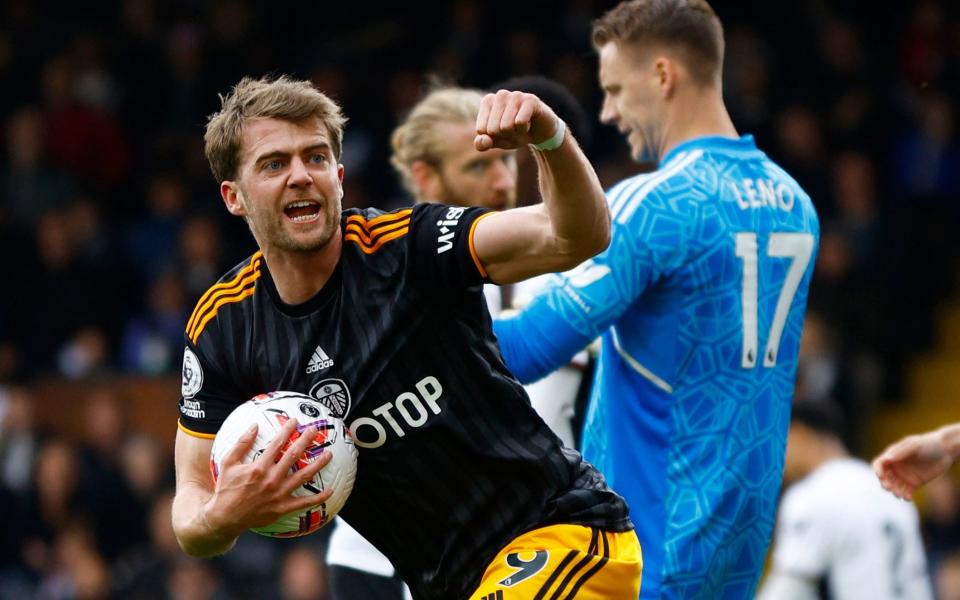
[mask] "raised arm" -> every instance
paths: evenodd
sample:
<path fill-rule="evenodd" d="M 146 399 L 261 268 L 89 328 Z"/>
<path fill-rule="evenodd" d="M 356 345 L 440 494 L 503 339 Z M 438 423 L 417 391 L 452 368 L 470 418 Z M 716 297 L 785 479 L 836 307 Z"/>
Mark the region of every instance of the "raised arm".
<path fill-rule="evenodd" d="M 594 170 L 565 126 L 548 106 L 532 94 L 501 90 L 495 94 L 489 94 L 483 99 L 477 121 L 476 149 L 483 151 L 494 147 L 512 149 L 528 144 L 551 148 L 533 151 L 538 167 L 542 204 L 496 213 L 479 221 L 473 234 L 473 243 L 477 256 L 492 281 L 503 284 L 519 281 L 540 274 L 568 270 L 605 249 L 610 241 L 610 216 L 601 186 Z"/>
<path fill-rule="evenodd" d="M 905 500 L 909 500 L 918 488 L 947 471 L 954 462 L 960 458 L 960 423 L 954 423 L 929 432 L 907 436 L 885 449 L 873 462 L 873 467 L 883 487 Z"/>
<path fill-rule="evenodd" d="M 292 420 L 284 426 L 258 459 L 250 463 L 242 463 L 258 435 L 255 427 L 246 432 L 222 461 L 220 474 L 215 486 L 212 479 L 209 465 L 212 440 L 194 437 L 178 429 L 175 448 L 176 492 L 172 509 L 173 530 L 181 547 L 187 554 L 205 557 L 221 554 L 229 550 L 243 531 L 252 527 L 266 526 L 284 514 L 322 503 L 333 493 L 330 489 L 316 495 L 293 497 L 291 492 L 311 478 L 330 461 L 330 454 L 326 453 L 304 469 L 291 473 L 290 468 L 303 453 L 315 434 L 309 429 L 291 445 L 289 451 L 279 456 L 284 440 L 288 440 L 296 427 L 296 421 Z"/>

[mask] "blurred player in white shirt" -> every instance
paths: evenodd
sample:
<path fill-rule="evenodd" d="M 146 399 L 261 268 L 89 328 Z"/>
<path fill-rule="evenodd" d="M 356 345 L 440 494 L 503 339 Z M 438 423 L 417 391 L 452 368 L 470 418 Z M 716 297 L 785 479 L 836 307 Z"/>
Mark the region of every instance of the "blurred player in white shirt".
<path fill-rule="evenodd" d="M 837 600 L 883 599 L 926 600 L 932 598 L 916 508 L 912 503 L 901 501 L 884 491 L 868 463 L 850 456 L 839 436 L 839 419 L 832 406 L 808 402 L 795 404 L 789 433 L 784 476 L 785 484 L 793 483 L 784 493 L 779 511 L 771 571 L 760 591 L 759 600 L 804 600 L 825 597 Z"/>

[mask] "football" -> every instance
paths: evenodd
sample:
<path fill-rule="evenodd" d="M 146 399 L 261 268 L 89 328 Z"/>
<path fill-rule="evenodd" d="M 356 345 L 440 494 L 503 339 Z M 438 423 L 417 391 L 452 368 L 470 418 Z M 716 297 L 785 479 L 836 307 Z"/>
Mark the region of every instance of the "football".
<path fill-rule="evenodd" d="M 285 451 L 311 424 L 318 429 L 314 442 L 309 446 L 304 457 L 295 463 L 291 472 L 305 467 L 327 450 L 332 453 L 332 460 L 309 481 L 295 491 L 294 496 L 313 495 L 331 487 L 335 492 L 326 502 L 302 511 L 287 513 L 268 526 L 250 529 L 256 533 L 272 537 L 297 537 L 316 531 L 327 523 L 341 510 L 352 490 L 357 470 L 357 450 L 349 431 L 341 419 L 334 416 L 327 407 L 308 395 L 286 391 L 276 391 L 257 396 L 238 406 L 226 419 L 215 437 L 211 455 L 211 471 L 215 482 L 219 475 L 221 462 L 240 437 L 255 421 L 258 425 L 258 437 L 244 460 L 247 464 L 260 456 L 285 423 L 293 418 L 300 424 L 283 447 Z"/>

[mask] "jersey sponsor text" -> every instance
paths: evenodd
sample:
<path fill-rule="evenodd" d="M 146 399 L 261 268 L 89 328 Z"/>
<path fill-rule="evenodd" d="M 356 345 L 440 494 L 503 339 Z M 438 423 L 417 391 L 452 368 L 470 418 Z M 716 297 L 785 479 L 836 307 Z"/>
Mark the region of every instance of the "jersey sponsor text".
<path fill-rule="evenodd" d="M 463 207 L 450 207 L 444 217 L 444 219 L 437 221 L 437 225 L 439 233 L 437 240 L 438 243 L 437 254 L 441 254 L 452 249 L 453 245 L 453 240 L 456 233 L 456 228 L 459 224 L 460 219 L 466 209 Z"/>
<path fill-rule="evenodd" d="M 202 419 L 206 417 L 206 413 L 204 409 L 202 401 L 198 401 L 186 399 L 183 399 L 180 405 L 180 413 L 191 418 Z"/>
<path fill-rule="evenodd" d="M 388 431 L 380 419 L 384 420 L 398 437 L 404 437 L 407 432 L 403 425 L 409 428 L 418 428 L 424 425 L 432 414 L 439 415 L 442 410 L 438 402 L 443 392 L 442 386 L 435 376 L 427 376 L 415 384 L 417 393 L 403 392 L 392 402 L 384 403 L 373 410 L 371 414 L 380 418 L 359 417 L 350 424 L 350 431 L 354 438 L 356 445 L 362 448 L 378 448 L 386 442 Z"/>

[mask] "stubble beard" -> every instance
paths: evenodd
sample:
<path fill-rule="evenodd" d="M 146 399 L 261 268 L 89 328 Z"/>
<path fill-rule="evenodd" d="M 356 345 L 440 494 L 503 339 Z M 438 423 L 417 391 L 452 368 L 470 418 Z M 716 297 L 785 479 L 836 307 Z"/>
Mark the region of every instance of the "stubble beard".
<path fill-rule="evenodd" d="M 306 254 L 318 251 L 326 246 L 332 238 L 336 229 L 339 225 L 339 210 L 330 210 L 334 203 L 325 202 L 323 206 L 323 216 L 324 222 L 321 230 L 308 236 L 296 237 L 290 234 L 284 226 L 285 215 L 281 214 L 278 218 L 268 220 L 264 225 L 257 225 L 255 220 L 248 216 L 246 220 L 251 232 L 261 248 L 267 245 L 283 251 L 299 254 Z"/>

